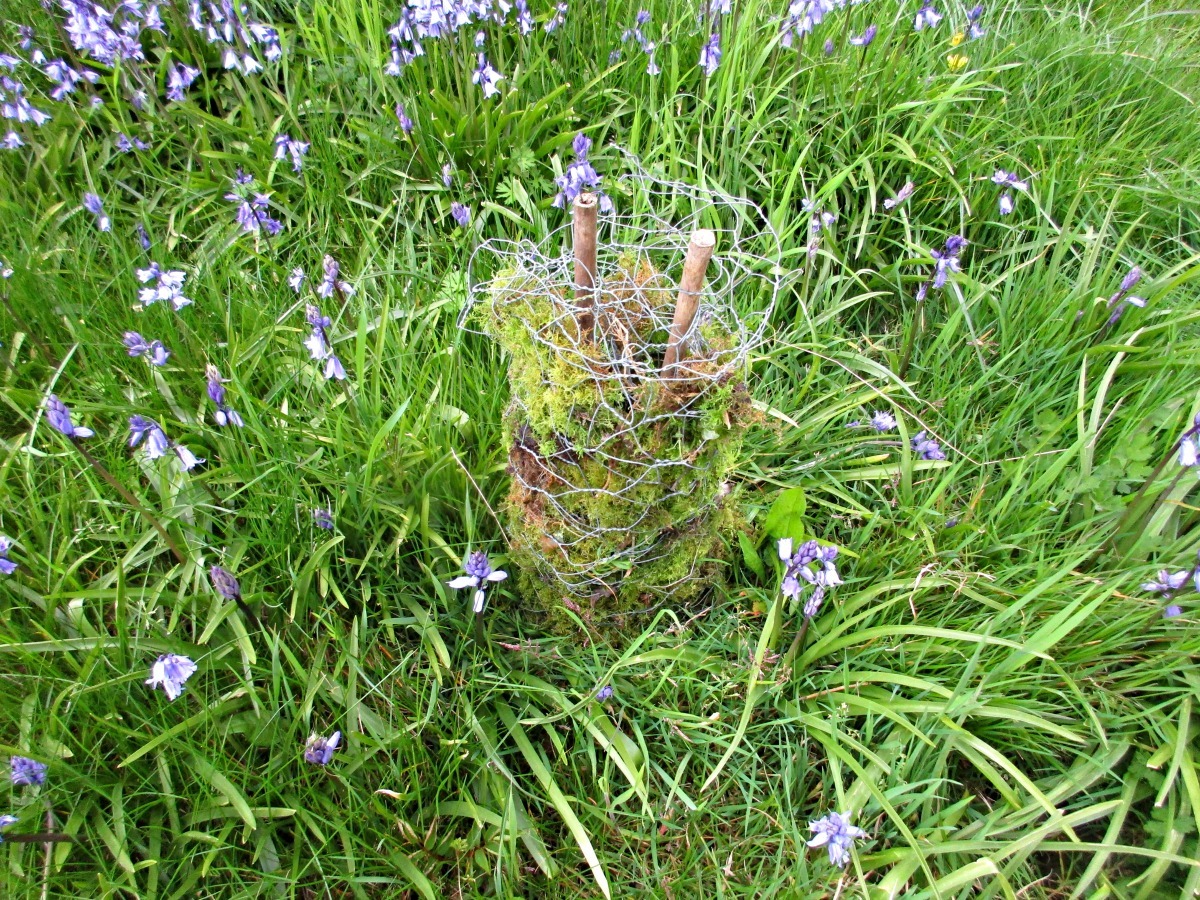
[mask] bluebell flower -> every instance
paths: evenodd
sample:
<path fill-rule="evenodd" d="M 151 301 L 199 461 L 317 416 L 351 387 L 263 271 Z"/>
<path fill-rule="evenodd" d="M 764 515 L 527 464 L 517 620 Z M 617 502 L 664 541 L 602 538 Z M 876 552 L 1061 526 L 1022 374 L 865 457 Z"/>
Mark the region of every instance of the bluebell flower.
<path fill-rule="evenodd" d="M 1193 576 L 1192 571 L 1184 570 L 1173 573 L 1165 569 L 1158 573 L 1157 580 L 1141 584 L 1141 589 L 1148 592 L 1161 593 L 1164 600 L 1169 599 Z"/>
<path fill-rule="evenodd" d="M 1000 215 L 1007 215 L 1013 211 L 1014 207 L 1014 199 L 1010 192 L 1004 192 L 999 199 L 999 209 Z"/>
<path fill-rule="evenodd" d="M 0 831 L 1 831 L 15 824 L 20 820 L 17 817 L 10 814 L 2 814 L 0 817 Z M 3 837 L 0 835 L 0 843 L 3 843 Z"/>
<path fill-rule="evenodd" d="M 169 700 L 173 701 L 182 693 L 185 682 L 197 671 L 197 666 L 192 660 L 185 656 L 173 654 L 165 654 L 158 657 L 152 667 L 150 676 L 145 683 L 153 688 L 161 686 L 164 690 Z"/>
<path fill-rule="evenodd" d="M 13 786 L 39 786 L 45 783 L 48 767 L 47 765 L 36 760 L 15 755 L 10 758 L 10 773 Z"/>
<path fill-rule="evenodd" d="M 884 209 L 891 210 L 911 197 L 915 188 L 913 181 L 907 181 L 894 198 L 888 198 L 883 201 Z"/>
<path fill-rule="evenodd" d="M 1166 618 L 1174 618 L 1182 615 L 1183 611 L 1182 607 L 1177 604 L 1169 604 L 1164 608 L 1163 617 Z"/>
<path fill-rule="evenodd" d="M 332 759 L 334 753 L 341 741 L 341 731 L 336 731 L 328 738 L 313 733 L 305 744 L 304 757 L 307 762 L 321 766 L 326 766 Z"/>
<path fill-rule="evenodd" d="M 240 584 L 235 576 L 227 570 L 218 565 L 213 565 L 210 569 L 210 580 L 218 595 L 229 600 L 241 600 Z"/>
<path fill-rule="evenodd" d="M 833 40 L 827 38 L 823 45 L 823 52 L 826 57 L 830 57 L 834 55 L 836 51 L 836 47 Z"/>
<path fill-rule="evenodd" d="M 184 272 L 177 270 L 163 270 L 156 262 L 152 262 L 148 268 L 135 270 L 136 277 L 140 283 L 153 285 L 139 290 L 139 302 L 145 307 L 161 300 L 171 302 L 176 312 L 194 302 L 182 293 L 184 283 L 186 276 Z"/>
<path fill-rule="evenodd" d="M 144 447 L 147 458 L 153 460 L 159 459 L 167 453 L 170 448 L 170 443 L 160 425 L 156 422 L 140 415 L 134 415 L 129 418 L 130 436 L 129 447 L 134 448 L 145 439 Z"/>
<path fill-rule="evenodd" d="M 471 215 L 468 206 L 456 201 L 451 203 L 451 212 L 452 216 L 459 226 L 465 227 L 469 224 Z"/>
<path fill-rule="evenodd" d="M 51 426 L 68 438 L 73 440 L 91 437 L 94 433 L 91 429 L 75 426 L 72 421 L 70 409 L 58 399 L 56 395 L 52 394 L 47 397 L 45 405 L 46 411 L 46 417 Z"/>
<path fill-rule="evenodd" d="M 453 171 L 451 163 L 447 163 L 442 168 L 441 173 L 442 181 L 444 186 L 448 191 L 453 185 Z"/>
<path fill-rule="evenodd" d="M 566 14 L 568 11 L 568 2 L 558 2 L 555 7 L 555 11 L 552 17 L 545 23 L 544 27 L 545 33 L 552 33 L 565 22 Z"/>
<path fill-rule="evenodd" d="M 24 84 L 13 79 L 9 75 L 0 76 L 0 117 L 22 123 L 28 122 L 39 127 L 50 120 L 49 114 L 32 106 L 29 100 L 24 95 L 25 88 Z"/>
<path fill-rule="evenodd" d="M 605 685 L 597 691 L 596 698 L 597 700 L 603 702 L 613 697 L 614 691 L 611 685 Z"/>
<path fill-rule="evenodd" d="M 14 72 L 22 62 L 21 58 L 19 57 L 4 53 L 0 53 L 0 67 L 7 69 L 10 72 Z"/>
<path fill-rule="evenodd" d="M 816 616 L 828 589 L 843 584 L 834 563 L 838 555 L 838 548 L 831 546 L 821 546 L 814 540 L 806 541 L 793 551 L 793 539 L 787 538 L 779 540 L 777 549 L 779 558 L 786 563 L 781 584 L 781 593 L 794 603 L 800 600 L 808 588 L 812 587 L 812 593 L 806 598 L 802 613 L 808 620 Z M 815 564 L 817 569 L 810 568 Z"/>
<path fill-rule="evenodd" d="M 288 285 L 299 295 L 303 284 L 307 277 L 302 267 L 295 267 L 291 272 L 288 278 Z"/>
<path fill-rule="evenodd" d="M 347 282 L 340 279 L 340 266 L 331 255 L 325 255 L 323 263 L 324 277 L 322 282 L 316 289 L 319 296 L 327 298 L 332 296 L 335 291 L 340 291 L 347 298 L 354 295 L 356 289 Z"/>
<path fill-rule="evenodd" d="M 492 67 L 481 51 L 478 55 L 478 65 L 472 76 L 473 83 L 480 85 L 483 90 L 485 99 L 490 98 L 500 93 L 500 89 L 495 85 L 505 77 L 501 73 Z"/>
<path fill-rule="evenodd" d="M 123 342 L 131 357 L 145 356 L 153 365 L 160 366 L 164 365 L 171 354 L 159 340 L 147 342 L 138 332 L 124 332 Z"/>
<path fill-rule="evenodd" d="M 515 6 L 517 10 L 517 22 L 518 30 L 521 35 L 528 35 L 534 26 L 534 22 L 533 17 L 528 8 L 527 0 L 515 0 Z"/>
<path fill-rule="evenodd" d="M 849 37 L 849 43 L 854 46 L 867 47 L 874 39 L 878 30 L 876 24 L 870 24 L 861 35 Z"/>
<path fill-rule="evenodd" d="M 833 812 L 808 824 L 814 837 L 806 843 L 809 848 L 826 847 L 831 864 L 840 868 L 845 866 L 851 858 L 850 853 L 856 840 L 868 837 L 865 831 L 851 823 L 851 814 L 847 812 L 841 813 Z"/>
<path fill-rule="evenodd" d="M 1179 449 L 1177 460 L 1180 466 L 1186 468 L 1196 467 L 1200 462 L 1200 449 L 1198 445 L 1196 437 L 1188 433 L 1180 440 Z"/>
<path fill-rule="evenodd" d="M 954 235 L 947 239 L 944 249 L 940 251 L 936 249 L 930 251 L 935 263 L 935 272 L 932 282 L 932 287 L 938 290 L 942 289 L 946 283 L 950 274 L 960 272 L 961 270 L 959 258 L 961 251 L 969 244 L 962 236 Z"/>
<path fill-rule="evenodd" d="M 18 133 L 10 130 L 0 140 L 0 148 L 11 150 L 15 150 L 25 145 L 24 141 Z"/>
<path fill-rule="evenodd" d="M 937 441 L 927 436 L 926 431 L 920 431 L 909 440 L 913 452 L 917 454 L 922 460 L 946 460 L 945 455 Z"/>
<path fill-rule="evenodd" d="M 138 223 L 135 228 L 139 243 L 143 250 L 148 251 L 152 248 L 152 243 L 146 228 L 140 223 Z"/>
<path fill-rule="evenodd" d="M 225 195 L 226 200 L 236 203 L 235 221 L 246 233 L 264 231 L 273 236 L 278 234 L 283 228 L 282 222 L 269 215 L 269 198 L 267 194 L 250 190 L 249 186 L 254 179 L 239 168 L 233 180 L 234 190 Z"/>
<path fill-rule="evenodd" d="M 870 422 L 871 427 L 877 432 L 889 432 L 897 427 L 896 419 L 890 413 L 883 411 L 875 411 L 872 415 Z"/>
<path fill-rule="evenodd" d="M 401 129 L 405 135 L 410 135 L 414 129 L 414 122 L 407 114 L 403 103 L 397 103 L 395 107 L 395 114 Z"/>
<path fill-rule="evenodd" d="M 1107 322 L 1109 326 L 1115 325 L 1122 315 L 1127 305 L 1132 305 L 1140 308 L 1145 306 L 1146 301 L 1142 298 L 1128 293 L 1142 279 L 1142 273 L 1139 267 L 1133 266 L 1123 278 L 1118 290 L 1109 299 L 1107 305 L 1112 312 Z"/>
<path fill-rule="evenodd" d="M 927 297 L 928 292 L 930 285 L 930 281 L 925 281 L 920 284 L 916 293 L 915 298 L 916 302 L 919 303 L 923 302 Z"/>
<path fill-rule="evenodd" d="M 287 133 L 276 135 L 275 142 L 276 148 L 274 158 L 280 160 L 291 157 L 294 172 L 298 174 L 302 171 L 302 160 L 309 150 L 310 144 L 306 142 L 292 140 Z"/>
<path fill-rule="evenodd" d="M 10 575 L 18 568 L 17 564 L 8 558 L 8 553 L 15 543 L 9 538 L 0 534 L 0 574 Z"/>
<path fill-rule="evenodd" d="M 986 33 L 979 23 L 985 11 L 982 4 L 978 4 L 966 13 L 969 27 L 968 32 L 969 39 L 974 40 L 983 37 Z"/>
<path fill-rule="evenodd" d="M 304 344 L 309 349 L 311 360 L 324 361 L 323 374 L 326 379 L 344 380 L 347 376 L 340 359 L 333 353 L 327 333 L 333 321 L 328 316 L 324 316 L 316 305 L 309 304 L 306 308 L 306 321 L 313 327 L 309 337 Z"/>
<path fill-rule="evenodd" d="M 923 4 L 914 19 L 914 29 L 917 31 L 935 27 L 939 24 L 943 17 L 932 5 L 932 0 L 923 0 Z"/>
<path fill-rule="evenodd" d="M 111 221 L 109 217 L 105 212 L 103 208 L 103 201 L 97 194 L 88 192 L 83 195 L 83 207 L 96 217 L 98 229 L 103 232 L 107 232 L 111 230 Z"/>
<path fill-rule="evenodd" d="M 611 200 L 604 192 L 596 190 L 601 180 L 588 158 L 593 142 L 585 133 L 580 133 L 573 139 L 572 148 L 576 158 L 556 181 L 560 189 L 552 204 L 555 207 L 564 209 L 572 205 L 581 193 L 594 192 L 598 194 L 600 212 L 610 213 L 613 208 Z"/>
<path fill-rule="evenodd" d="M 482 613 L 484 606 L 486 589 L 489 584 L 498 582 L 507 578 L 507 572 L 492 569 L 489 559 L 484 551 L 474 551 L 469 555 L 464 564 L 465 575 L 456 578 L 447 583 L 452 589 L 475 588 L 472 607 L 475 613 Z"/>
<path fill-rule="evenodd" d="M 168 67 L 168 74 L 166 98 L 170 102 L 183 102 L 185 98 L 185 92 L 200 75 L 200 70 L 181 63 Z"/>
<path fill-rule="evenodd" d="M 720 45 L 720 33 L 715 30 L 701 49 L 699 65 L 703 70 L 706 77 L 711 77 L 718 69 L 722 53 Z"/>
<path fill-rule="evenodd" d="M 323 530 L 333 530 L 335 526 L 335 521 L 331 508 L 318 508 L 311 511 L 316 525 Z"/>
<path fill-rule="evenodd" d="M 208 364 L 205 371 L 207 386 L 207 394 L 217 408 L 214 418 L 217 424 L 222 427 L 229 425 L 244 427 L 244 422 L 241 416 L 225 404 L 225 391 L 222 378 L 218 369 L 213 364 Z"/>

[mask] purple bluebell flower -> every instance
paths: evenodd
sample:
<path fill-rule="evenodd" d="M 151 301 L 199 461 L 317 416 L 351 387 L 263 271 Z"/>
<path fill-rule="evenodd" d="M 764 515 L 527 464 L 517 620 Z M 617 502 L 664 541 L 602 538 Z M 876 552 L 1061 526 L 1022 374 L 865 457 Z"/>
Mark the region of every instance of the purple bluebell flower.
<path fill-rule="evenodd" d="M 938 442 L 927 436 L 926 431 L 920 431 L 910 439 L 911 450 L 923 460 L 946 460 L 945 455 Z"/>
<path fill-rule="evenodd" d="M 98 229 L 103 232 L 109 232 L 111 229 L 111 220 L 104 210 L 102 200 L 97 194 L 88 192 L 83 195 L 83 208 L 96 217 Z"/>
<path fill-rule="evenodd" d="M 598 194 L 600 211 L 606 213 L 612 212 L 612 201 L 604 192 L 596 190 L 601 180 L 599 175 L 588 160 L 588 155 L 592 146 L 592 141 L 585 133 L 578 133 L 571 144 L 576 158 L 556 181 L 560 189 L 553 202 L 554 207 L 564 209 L 572 205 L 582 192 L 594 192 Z"/>
<path fill-rule="evenodd" d="M 830 57 L 834 55 L 836 51 L 836 46 L 833 40 L 827 38 L 823 45 L 823 52 L 826 57 Z"/>
<path fill-rule="evenodd" d="M 185 92 L 200 75 L 200 70 L 181 63 L 177 63 L 168 68 L 168 74 L 166 98 L 169 102 L 185 102 Z"/>
<path fill-rule="evenodd" d="M 397 103 L 395 107 L 395 114 L 401 129 L 405 135 L 410 135 L 414 129 L 414 122 L 407 114 L 403 103 Z"/>
<path fill-rule="evenodd" d="M 22 58 L 4 53 L 0 53 L 0 67 L 7 69 L 10 72 L 14 72 L 22 63 Z"/>
<path fill-rule="evenodd" d="M 501 581 L 507 578 L 507 573 L 502 570 L 493 570 L 486 553 L 482 551 L 474 551 L 469 555 L 464 564 L 465 574 L 449 581 L 448 586 L 454 589 L 474 588 L 475 592 L 472 605 L 474 613 L 482 613 L 484 606 L 486 589 L 489 584 Z"/>
<path fill-rule="evenodd" d="M 0 140 L 0 148 L 10 150 L 14 150 L 18 149 L 24 145 L 24 141 L 18 133 L 10 130 Z"/>
<path fill-rule="evenodd" d="M 999 211 L 1000 215 L 1008 215 L 1014 210 L 1014 199 L 1011 193 L 1006 191 L 999 197 Z"/>
<path fill-rule="evenodd" d="M 277 235 L 283 228 L 282 221 L 269 216 L 269 195 L 254 191 L 249 187 L 254 180 L 253 176 L 246 174 L 239 168 L 233 180 L 234 190 L 225 195 L 225 199 L 236 204 L 235 221 L 245 233 L 257 233 L 261 230 L 272 236 Z"/>
<path fill-rule="evenodd" d="M 452 216 L 459 226 L 465 227 L 469 224 L 471 215 L 469 208 L 460 202 L 454 201 L 451 205 L 451 212 Z"/>
<path fill-rule="evenodd" d="M 213 364 L 207 364 L 205 372 L 207 387 L 207 394 L 217 408 L 214 418 L 219 426 L 233 425 L 239 427 L 244 427 L 244 422 L 240 415 L 225 404 L 225 390 L 220 372 Z"/>
<path fill-rule="evenodd" d="M 70 409 L 58 399 L 56 395 L 52 394 L 47 397 L 45 405 L 46 417 L 51 426 L 68 438 L 74 440 L 91 437 L 94 433 L 91 429 L 75 426 L 72 421 Z"/>
<path fill-rule="evenodd" d="M 333 353 L 327 332 L 332 323 L 330 317 L 323 315 L 316 305 L 309 304 L 306 308 L 306 319 L 312 330 L 304 345 L 309 349 L 311 360 L 324 361 L 323 374 L 326 379 L 344 380 L 347 376 L 340 359 Z"/>
<path fill-rule="evenodd" d="M 330 762 L 341 741 L 341 731 L 336 731 L 328 738 L 315 734 L 311 735 L 306 744 L 304 752 L 304 757 L 306 761 L 314 765 L 325 766 Z"/>
<path fill-rule="evenodd" d="M 1182 615 L 1183 611 L 1181 606 L 1177 604 L 1169 604 L 1164 608 L 1163 615 L 1164 618 L 1174 618 Z"/>
<path fill-rule="evenodd" d="M 310 146 L 309 142 L 304 142 L 290 139 L 290 135 L 285 133 L 275 136 L 275 159 L 280 160 L 285 159 L 290 156 L 294 172 L 298 174 L 302 171 L 302 161 Z"/>
<path fill-rule="evenodd" d="M 978 4 L 967 12 L 968 26 L 968 38 L 972 40 L 981 38 L 986 35 L 986 30 L 981 27 L 980 22 L 985 10 L 982 4 Z"/>
<path fill-rule="evenodd" d="M 152 243 L 146 228 L 140 223 L 138 223 L 135 228 L 139 243 L 143 250 L 148 251 L 152 248 Z"/>
<path fill-rule="evenodd" d="M 2 814 L 0 817 L 0 831 L 1 831 L 17 823 L 19 820 L 16 816 L 9 814 Z M 3 837 L 0 835 L 0 843 L 3 843 Z"/>
<path fill-rule="evenodd" d="M 39 786 L 45 783 L 48 767 L 47 765 L 36 760 L 15 755 L 10 758 L 10 773 L 13 786 Z"/>
<path fill-rule="evenodd" d="M 873 41 L 877 34 L 878 29 L 875 24 L 870 24 L 861 35 L 849 37 L 849 43 L 854 46 L 867 47 Z"/>
<path fill-rule="evenodd" d="M 552 17 L 545 23 L 544 27 L 545 33 L 552 33 L 565 22 L 566 14 L 568 11 L 568 2 L 558 2 L 555 7 L 555 11 Z"/>
<path fill-rule="evenodd" d="M 32 106 L 29 100 L 24 96 L 25 87 L 22 83 L 6 75 L 0 77 L 0 116 L 21 123 L 30 122 L 39 127 L 50 120 L 49 114 Z"/>
<path fill-rule="evenodd" d="M 335 525 L 334 517 L 331 508 L 317 508 L 312 511 L 315 524 L 320 528 L 324 530 L 333 530 Z"/>
<path fill-rule="evenodd" d="M 711 77 L 717 70 L 720 64 L 722 52 L 720 45 L 720 33 L 715 30 L 700 51 L 699 65 L 703 70 L 706 77 Z"/>
<path fill-rule="evenodd" d="M 1139 267 L 1134 266 L 1123 278 L 1118 290 L 1109 299 L 1107 305 L 1112 312 L 1107 322 L 1109 326 L 1115 325 L 1122 315 L 1127 305 L 1132 305 L 1140 308 L 1146 306 L 1146 302 L 1143 298 L 1127 293 L 1142 279 L 1142 273 Z"/>
<path fill-rule="evenodd" d="M 472 76 L 472 81 L 482 87 L 485 99 L 490 98 L 500 93 L 500 89 L 495 85 L 505 77 L 501 73 L 492 67 L 481 51 L 478 55 L 478 65 Z"/>
<path fill-rule="evenodd" d="M 157 340 L 147 342 L 139 333 L 131 331 L 124 333 L 123 342 L 131 357 L 145 356 L 153 365 L 160 366 L 165 365 L 170 354 L 161 341 Z"/>
<path fill-rule="evenodd" d="M 914 30 L 921 31 L 927 28 L 932 28 L 937 26 L 943 18 L 942 14 L 935 9 L 932 4 L 932 0 L 923 0 L 923 4 L 914 19 Z"/>
<path fill-rule="evenodd" d="M 163 270 L 156 262 L 152 262 L 148 268 L 135 270 L 137 280 L 143 284 L 153 283 L 139 290 L 139 302 L 145 307 L 161 300 L 171 302 L 176 312 L 194 302 L 182 293 L 184 283 L 186 276 L 184 272 L 177 270 Z"/>
<path fill-rule="evenodd" d="M 8 558 L 8 553 L 15 543 L 9 538 L 0 534 L 0 574 L 10 575 L 18 568 L 17 564 Z"/>
<path fill-rule="evenodd" d="M 932 288 L 939 290 L 944 287 L 950 274 L 961 271 L 959 256 L 968 243 L 965 239 L 958 235 L 954 235 L 947 239 L 944 249 L 940 251 L 935 249 L 930 252 L 935 262 L 935 273 L 932 282 Z"/>
<path fill-rule="evenodd" d="M 1183 570 L 1173 573 L 1165 569 L 1158 572 L 1157 580 L 1141 584 L 1141 589 L 1148 592 L 1161 593 L 1164 600 L 1171 598 L 1175 592 L 1179 590 L 1192 576 L 1194 572 L 1187 570 Z"/>
<path fill-rule="evenodd" d="M 872 415 L 869 424 L 875 431 L 881 433 L 891 431 L 897 427 L 896 419 L 890 413 L 883 411 L 875 411 Z"/>
<path fill-rule="evenodd" d="M 1188 468 L 1195 467 L 1200 464 L 1200 447 L 1195 436 L 1187 433 L 1180 441 L 1177 459 L 1178 463 L 1181 467 Z"/>
<path fill-rule="evenodd" d="M 145 683 L 153 688 L 161 686 L 164 690 L 169 700 L 173 701 L 179 697 L 187 680 L 197 671 L 197 666 L 192 660 L 185 656 L 173 654 L 165 654 L 158 657 L 152 667 L 150 676 Z"/>
<path fill-rule="evenodd" d="M 307 277 L 302 267 L 295 267 L 291 272 L 288 279 L 289 286 L 299 295 L 303 284 Z"/>
<path fill-rule="evenodd" d="M 442 168 L 441 173 L 442 181 L 444 186 L 448 191 L 453 185 L 453 168 L 450 163 L 446 163 Z"/>
<path fill-rule="evenodd" d="M 834 563 L 839 551 L 836 547 L 819 545 L 815 540 L 806 541 L 793 551 L 793 539 L 786 538 L 780 540 L 777 548 L 779 557 L 786 563 L 780 592 L 794 603 L 799 601 L 808 587 L 814 588 L 803 606 L 803 615 L 810 619 L 817 615 L 828 588 L 842 584 Z M 811 567 L 814 563 L 819 567 L 815 572 Z"/>
<path fill-rule="evenodd" d="M 862 829 L 851 824 L 851 814 L 847 812 L 841 813 L 833 812 L 808 824 L 814 837 L 806 843 L 809 848 L 826 847 L 831 865 L 841 868 L 845 866 L 851 858 L 850 853 L 856 840 L 867 838 L 868 834 Z"/>
<path fill-rule="evenodd" d="M 218 565 L 213 565 L 210 569 L 210 580 L 218 595 L 229 600 L 240 600 L 242 596 L 238 580 L 230 572 Z"/>
<path fill-rule="evenodd" d="M 930 287 L 930 281 L 923 281 L 918 287 L 915 297 L 916 302 L 919 303 L 923 302 L 927 297 L 928 291 Z"/>
<path fill-rule="evenodd" d="M 147 459 L 154 460 L 164 457 L 170 448 L 170 443 L 160 425 L 156 422 L 139 415 L 134 415 L 129 418 L 130 436 L 129 447 L 134 448 L 145 439 L 144 449 Z"/>
<path fill-rule="evenodd" d="M 901 204 L 912 196 L 915 186 L 912 181 L 908 181 L 897 193 L 895 197 L 883 200 L 883 205 L 885 209 L 890 210 Z"/>
<path fill-rule="evenodd" d="M 323 281 L 316 289 L 319 296 L 326 298 L 331 297 L 335 291 L 340 291 L 347 298 L 354 295 L 356 289 L 347 282 L 340 279 L 340 267 L 336 260 L 330 255 L 325 255 L 323 263 L 324 275 Z"/>
<path fill-rule="evenodd" d="M 997 169 L 991 177 L 991 180 L 994 184 L 1006 186 L 1024 192 L 1028 190 L 1028 182 L 1022 179 L 1014 173 L 1010 173 L 1003 169 Z"/>
<path fill-rule="evenodd" d="M 613 697 L 614 691 L 611 685 L 605 685 L 599 689 L 596 695 L 596 700 L 603 702 Z"/>

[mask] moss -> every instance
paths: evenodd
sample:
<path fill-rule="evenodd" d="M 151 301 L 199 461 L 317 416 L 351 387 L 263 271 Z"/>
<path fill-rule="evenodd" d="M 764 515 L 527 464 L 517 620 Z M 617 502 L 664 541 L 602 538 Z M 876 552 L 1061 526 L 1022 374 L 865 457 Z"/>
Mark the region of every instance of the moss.
<path fill-rule="evenodd" d="M 621 354 L 643 353 L 633 371 L 658 372 L 662 359 L 649 357 L 666 339 L 661 323 L 669 320 L 674 298 L 648 260 L 625 255 L 605 280 L 606 302 L 602 313 L 607 340 L 581 343 L 577 309 L 564 290 L 547 290 L 533 277 L 513 268 L 494 279 L 491 302 L 475 307 L 475 322 L 509 352 L 513 403 L 506 417 L 513 482 L 506 504 L 512 555 L 520 570 L 519 589 L 555 626 L 568 627 L 568 609 L 592 624 L 623 623 L 637 610 L 689 602 L 714 583 L 727 547 L 720 535 L 732 516 L 726 480 L 738 457 L 744 433 L 754 416 L 737 361 L 737 337 L 714 318 L 700 328 L 700 351 L 687 358 L 696 378 L 670 381 L 632 375 Z"/>

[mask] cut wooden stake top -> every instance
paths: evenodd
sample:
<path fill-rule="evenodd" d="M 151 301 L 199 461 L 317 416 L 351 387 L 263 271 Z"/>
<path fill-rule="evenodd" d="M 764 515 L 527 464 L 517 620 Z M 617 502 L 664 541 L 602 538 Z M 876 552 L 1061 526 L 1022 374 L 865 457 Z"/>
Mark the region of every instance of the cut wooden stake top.
<path fill-rule="evenodd" d="M 693 232 L 690 238 L 667 347 L 664 359 L 664 367 L 669 375 L 682 357 L 682 341 L 691 330 L 696 315 L 707 266 L 714 252 L 716 236 L 712 230 L 702 229 Z"/>
<path fill-rule="evenodd" d="M 579 195 L 573 205 L 573 239 L 575 270 L 576 303 L 581 334 L 586 336 L 591 334 L 594 322 L 594 295 L 597 258 L 597 225 L 598 199 L 595 194 L 586 192 Z"/>

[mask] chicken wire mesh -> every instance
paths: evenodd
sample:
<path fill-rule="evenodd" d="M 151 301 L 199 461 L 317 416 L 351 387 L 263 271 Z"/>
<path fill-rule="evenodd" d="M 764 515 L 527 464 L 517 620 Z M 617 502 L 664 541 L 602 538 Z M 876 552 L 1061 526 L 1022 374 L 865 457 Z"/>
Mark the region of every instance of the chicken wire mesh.
<path fill-rule="evenodd" d="M 724 549 L 721 531 L 736 524 L 737 512 L 727 478 L 737 460 L 744 431 L 756 419 L 745 384 L 750 353 L 761 344 L 782 280 L 778 237 L 763 212 L 749 201 L 637 174 L 618 184 L 620 212 L 600 213 L 591 290 L 578 290 L 570 224 L 554 231 L 540 244 L 490 239 L 475 250 L 469 267 L 470 296 L 460 324 L 498 342 L 508 353 L 512 400 L 505 416 L 512 484 L 506 508 L 511 551 L 520 568 L 523 596 L 551 614 L 567 608 L 592 621 L 691 599 L 718 576 Z M 677 364 L 665 363 L 690 238 L 702 227 L 715 234 L 717 244 L 698 294 L 698 309 L 682 336 Z"/>

